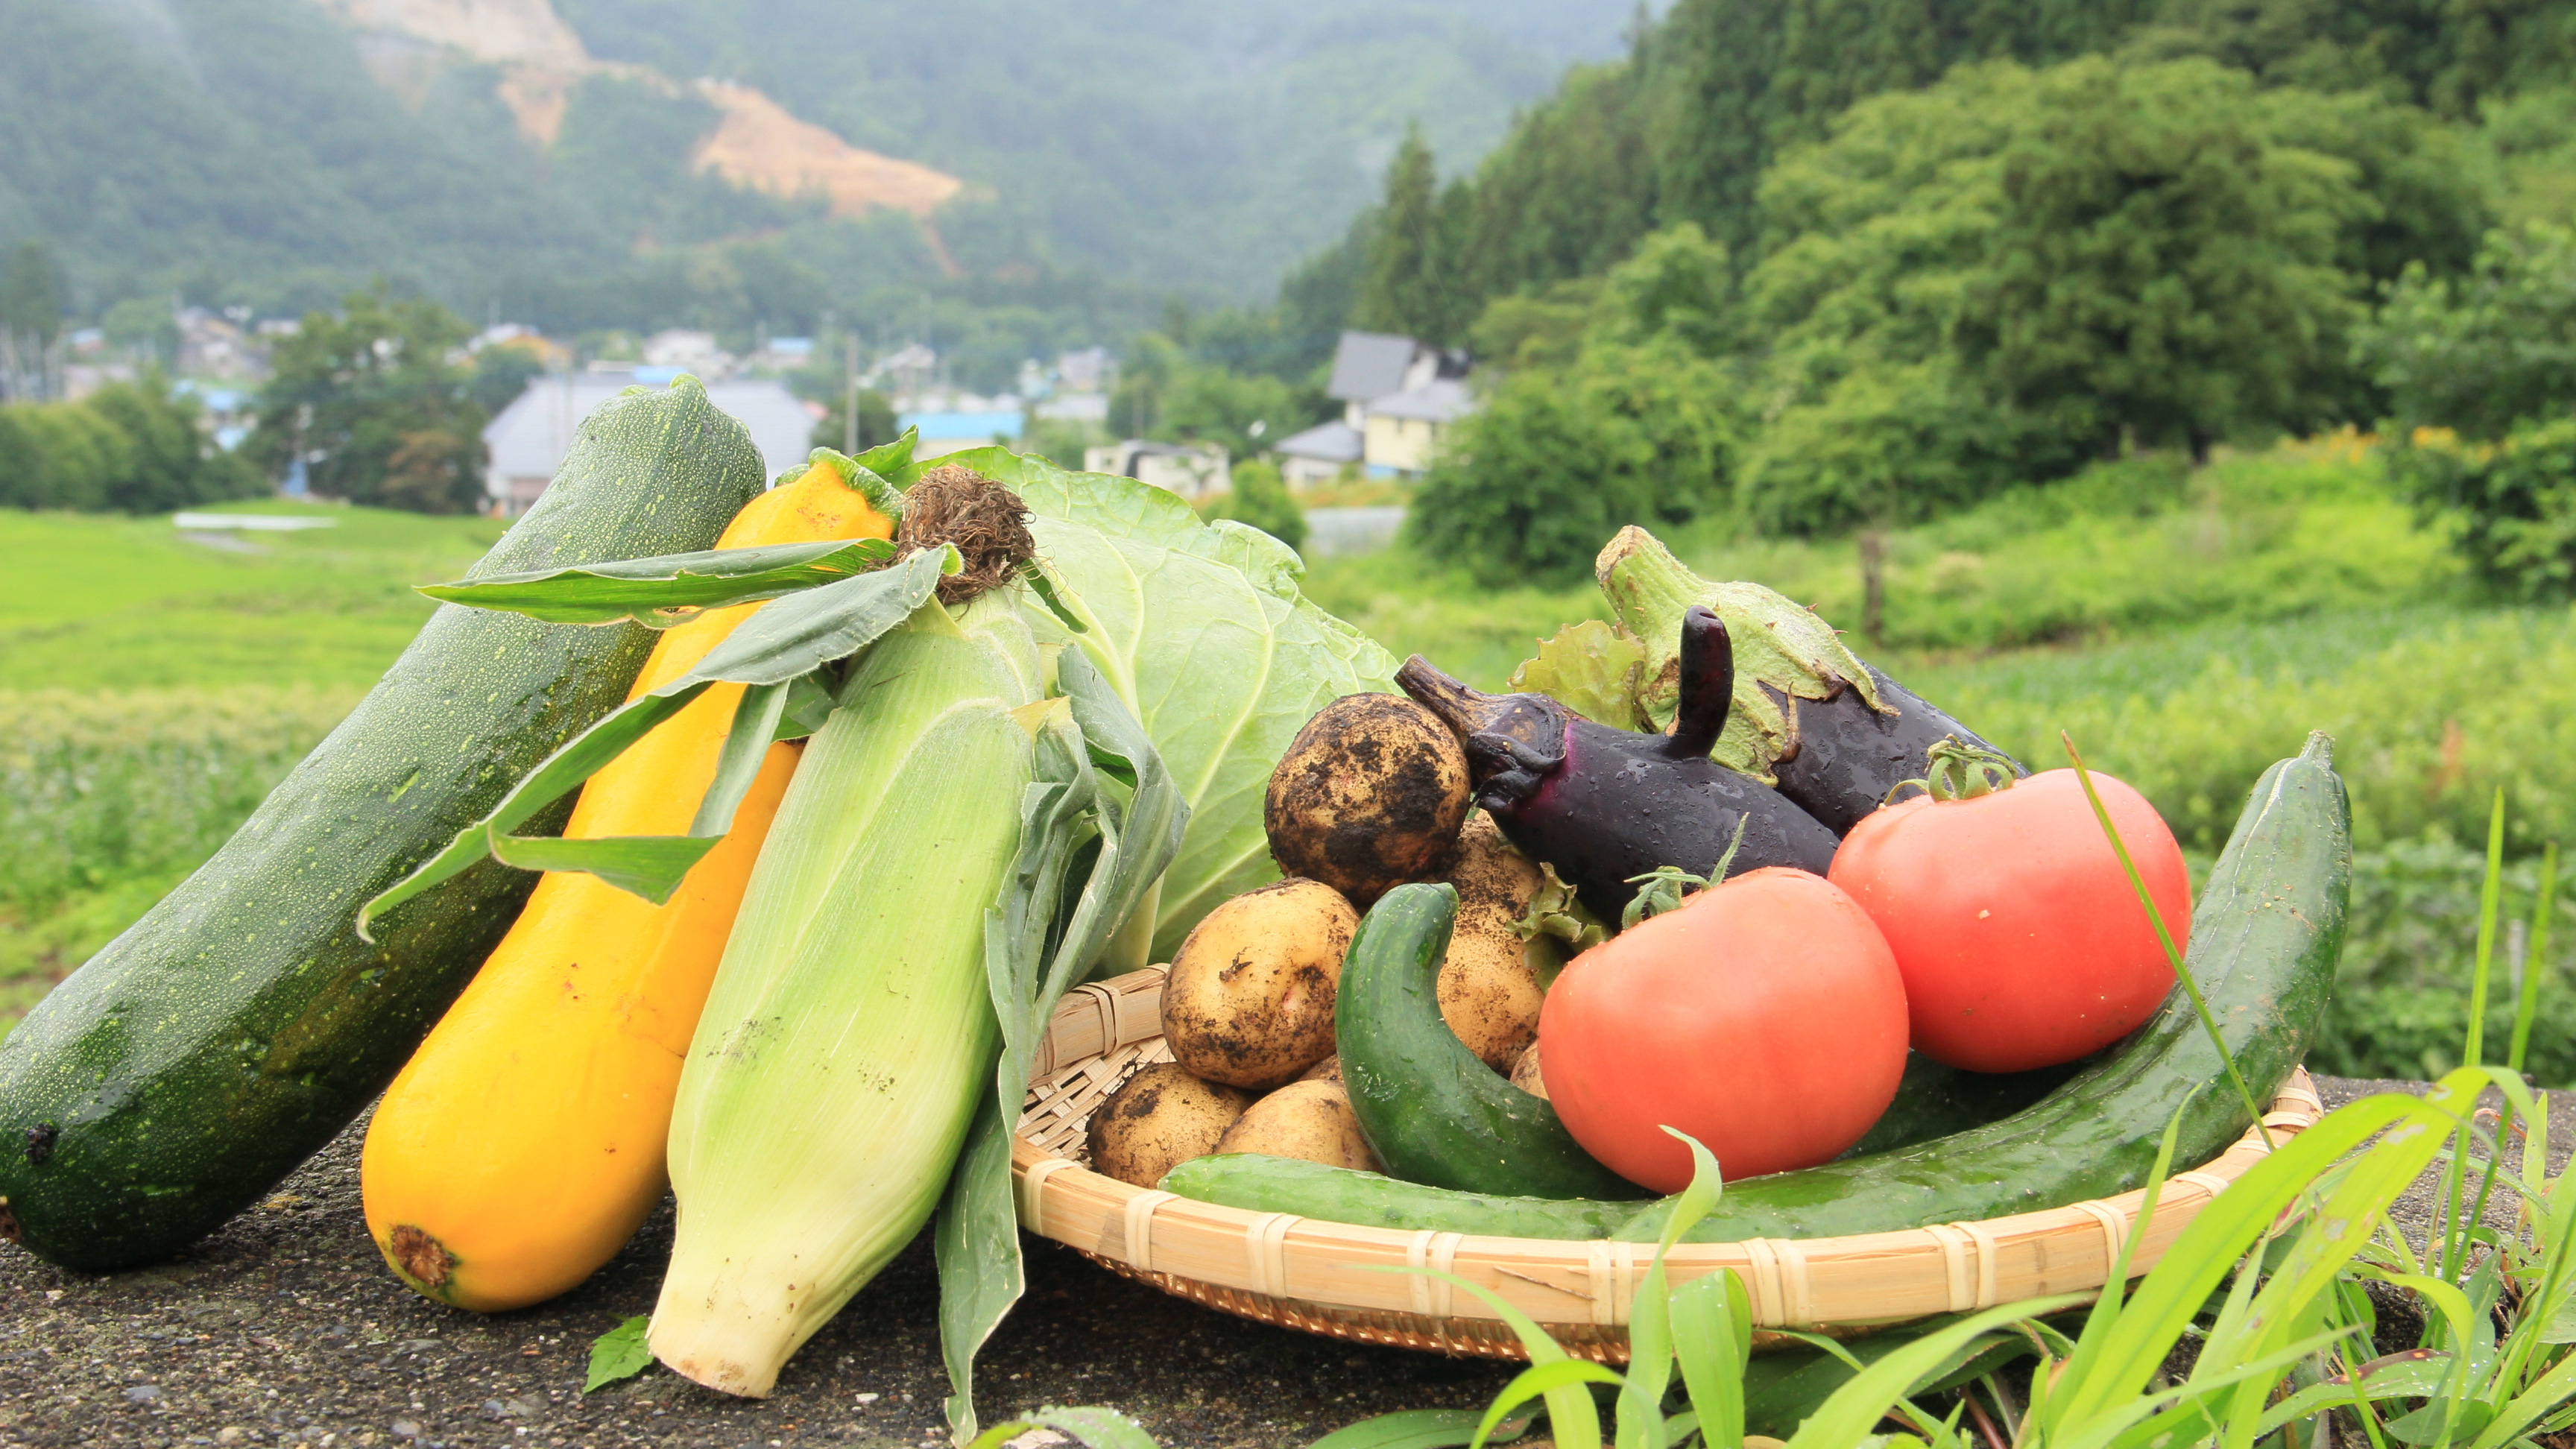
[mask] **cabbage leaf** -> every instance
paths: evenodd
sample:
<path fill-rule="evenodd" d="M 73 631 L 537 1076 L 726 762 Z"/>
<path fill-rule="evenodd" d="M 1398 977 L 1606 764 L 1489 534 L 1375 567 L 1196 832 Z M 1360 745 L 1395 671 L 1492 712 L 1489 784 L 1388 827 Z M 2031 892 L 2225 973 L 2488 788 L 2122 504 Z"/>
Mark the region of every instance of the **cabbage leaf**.
<path fill-rule="evenodd" d="M 1124 477 L 1066 472 L 1044 459 L 992 448 L 947 455 L 936 461 L 968 466 L 1011 487 L 1028 504 L 1041 565 L 1056 579 L 1063 602 L 1085 627 L 1073 633 L 1033 601 L 1030 620 L 1042 639 L 1080 648 L 1141 722 L 1181 790 L 1190 814 L 1179 853 L 1162 878 L 1149 959 L 1166 961 L 1190 927 L 1221 901 L 1276 877 L 1262 825 L 1267 777 L 1300 728 L 1321 706 L 1346 693 L 1392 691 L 1393 656 L 1353 627 L 1304 600 L 1297 587 L 1304 565 L 1292 548 L 1231 520 L 1206 523 L 1177 495 Z"/>

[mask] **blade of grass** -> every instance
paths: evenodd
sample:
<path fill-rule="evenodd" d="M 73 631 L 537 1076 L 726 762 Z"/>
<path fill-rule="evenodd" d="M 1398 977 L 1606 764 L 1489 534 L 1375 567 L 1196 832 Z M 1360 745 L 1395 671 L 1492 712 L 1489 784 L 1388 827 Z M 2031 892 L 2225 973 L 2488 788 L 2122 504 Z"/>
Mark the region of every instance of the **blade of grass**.
<path fill-rule="evenodd" d="M 2023 1318 L 2048 1314 L 2083 1302 L 2085 1295 L 2071 1294 L 2006 1305 L 1970 1316 L 1942 1330 L 1913 1341 L 1861 1369 L 1850 1382 L 1838 1389 L 1788 1440 L 1789 1449 L 1841 1449 L 1860 1442 L 1917 1379 L 1965 1343 L 1990 1330 Z"/>
<path fill-rule="evenodd" d="M 2245 1384 L 2258 1383 L 2267 1391 L 2293 1363 L 2332 1346 L 2350 1333 L 2349 1329 L 2319 1334 L 2205 1378 L 2196 1374 L 2190 1382 L 2115 1404 L 2110 1411 L 2090 1421 L 2079 1423 L 2069 1435 L 2050 1441 L 2053 1449 L 2141 1449 L 2160 1444 L 2204 1444 L 2211 1422 L 2209 1399 Z"/>
<path fill-rule="evenodd" d="M 2086 1322 L 2073 1350 L 2067 1356 L 2065 1374 L 2079 1384 L 2091 1373 L 2121 1315 L 2126 1297 L 2128 1267 L 2147 1235 L 2171 1169 L 2183 1114 L 2199 1089 L 2196 1085 L 2177 1108 L 2161 1137 L 2158 1153 L 2137 1215 L 2114 1260 L 2103 1291 L 2088 1312 Z M 2045 1430 L 2057 1424 L 2047 1389 L 2035 1386 L 2030 1414 Z"/>
<path fill-rule="evenodd" d="M 2230 1080 L 2267 1148 L 2275 1145 L 2262 1120 L 2264 1112 L 2238 1068 L 2204 996 L 2192 976 L 2100 796 L 2070 734 L 2061 729 L 2061 739 L 2084 792 L 2156 934 L 2175 977 L 2191 1001 L 2203 1027 L 2217 1051 Z"/>
<path fill-rule="evenodd" d="M 1671 1294 L 1668 1317 L 1688 1399 L 1698 1414 L 1702 1438 L 1711 1449 L 1741 1449 L 1745 1417 L 1744 1368 L 1749 1345 L 1737 1329 L 1732 1299 L 1745 1299 L 1745 1289 L 1732 1270 L 1724 1269 L 1683 1284 Z"/>
<path fill-rule="evenodd" d="M 2387 1133 L 2349 1173 L 2335 1197 L 2358 1208 L 2337 1232 L 2315 1234 L 2298 1249 L 2321 1267 L 2330 1252 L 2346 1257 L 2361 1244 L 2381 1207 L 2415 1179 L 2442 1142 L 2441 1132 L 2474 1095 L 2473 1073 L 2457 1072 L 2445 1080 L 2443 1094 L 2430 1100 L 2392 1093 L 2363 1098 L 2339 1109 L 2256 1163 L 2227 1190 L 2203 1207 L 2131 1298 L 2085 1377 L 2056 1391 L 2063 1424 L 2081 1424 L 2140 1394 L 2226 1274 L 2274 1220 L 2320 1173 L 2383 1131 Z"/>
<path fill-rule="evenodd" d="M 1622 1383 L 1622 1375 L 1590 1360 L 1562 1358 L 1548 1363 L 1534 1365 L 1517 1375 L 1501 1390 L 1486 1411 L 1469 1443 L 1471 1449 L 1479 1449 L 1514 1410 L 1530 1400 L 1545 1397 L 1551 1408 L 1550 1430 L 1563 1443 L 1567 1437 L 1553 1407 L 1561 1395 L 1579 1395 L 1588 1406 L 1592 1402 L 1581 1386 L 1594 1383 L 1616 1386 Z M 1598 1443 L 1596 1422 L 1591 1443 Z"/>
<path fill-rule="evenodd" d="M 2484 1013 L 2487 1002 L 2492 956 L 2499 916 L 2505 807 L 2503 790 L 2500 784 L 2494 791 L 2486 854 L 2487 867 L 2480 894 L 2480 911 L 2474 961 L 2471 1001 L 2463 1066 L 2482 1065 Z"/>
<path fill-rule="evenodd" d="M 1694 1160 L 1693 1178 L 1677 1199 L 1647 1274 L 1631 1298 L 1629 1333 L 1632 1359 L 1622 1384 L 1614 1430 L 1617 1449 L 1666 1449 L 1661 1406 L 1672 1373 L 1673 1347 L 1666 1256 L 1677 1239 L 1713 1209 L 1722 1190 L 1722 1178 L 1714 1155 L 1696 1140 L 1667 1126 L 1663 1130 L 1686 1144 Z"/>
<path fill-rule="evenodd" d="M 2525 968 L 2514 1021 L 2507 1065 L 2518 1074 L 2524 1069 L 2529 1039 L 2537 1009 L 2541 977 L 2546 970 L 2548 938 L 2553 914 L 2558 871 L 2558 846 L 2554 840 L 2545 845 L 2538 890 L 2526 943 Z"/>
<path fill-rule="evenodd" d="M 1434 1269 L 1391 1265 L 1375 1271 L 1417 1274 L 1437 1278 L 1470 1293 L 1488 1305 L 1515 1333 L 1534 1367 L 1569 1360 L 1569 1354 L 1531 1318 L 1492 1290 L 1457 1275 Z M 1550 1388 L 1544 1395 L 1553 1439 L 1560 1449 L 1599 1449 L 1601 1441 L 1597 1408 L 1590 1394 L 1577 1383 Z"/>
<path fill-rule="evenodd" d="M 2498 785 L 2493 796 L 2472 977 L 2469 1014 L 2463 1051 L 2463 1066 L 2474 1067 L 2482 1064 L 2484 1019 L 2493 945 L 2500 903 L 2504 814 L 2503 791 Z M 2456 1277 L 2466 1256 L 2468 1223 L 2462 1217 L 2466 1164 L 2469 1147 L 2468 1125 L 2464 1118 L 2454 1152 L 2444 1172 L 2438 1253 L 2427 1251 L 2436 1261 L 2436 1275 L 2446 1280 Z"/>

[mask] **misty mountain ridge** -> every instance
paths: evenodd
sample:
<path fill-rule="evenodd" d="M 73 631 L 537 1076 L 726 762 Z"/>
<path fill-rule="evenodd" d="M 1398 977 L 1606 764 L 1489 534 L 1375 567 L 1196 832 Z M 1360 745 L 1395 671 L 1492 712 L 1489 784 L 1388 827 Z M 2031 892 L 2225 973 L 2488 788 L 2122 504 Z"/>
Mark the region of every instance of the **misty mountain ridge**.
<path fill-rule="evenodd" d="M 1317 8 L 1281 0 L 1105 5 L 1079 17 L 1027 4 L 967 1 L 924 13 L 882 2 L 672 0 L 349 0 L 0 0 L 0 125 L 20 141 L 0 157 L 0 241 L 36 237 L 63 259 L 82 311 L 150 292 L 239 293 L 265 311 L 292 311 L 381 273 L 474 312 L 608 283 L 610 274 L 690 267 L 697 250 L 723 246 L 756 313 L 809 314 L 838 297 L 954 276 L 1072 269 L 1217 298 L 1257 298 L 1369 201 L 1392 145 L 1417 118 L 1452 167 L 1467 165 L 1574 59 L 1616 52 L 1625 6 L 1419 0 L 1410 6 Z M 761 267 L 801 272 L 772 286 Z"/>

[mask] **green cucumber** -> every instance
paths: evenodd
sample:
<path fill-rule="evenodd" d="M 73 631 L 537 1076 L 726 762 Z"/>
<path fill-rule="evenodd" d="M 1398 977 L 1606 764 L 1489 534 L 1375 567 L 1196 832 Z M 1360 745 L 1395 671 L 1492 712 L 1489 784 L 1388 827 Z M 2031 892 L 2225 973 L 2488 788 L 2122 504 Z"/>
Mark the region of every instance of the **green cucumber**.
<path fill-rule="evenodd" d="M 1729 1184 L 1711 1216 L 1684 1236 L 1689 1242 L 1863 1234 L 2003 1216 L 2126 1192 L 2144 1184 L 2166 1125 L 2178 1120 L 2177 1161 L 2195 1164 L 2217 1156 L 2251 1121 L 2188 997 L 2177 989 L 2144 1029 L 2034 1105 L 2003 1120 L 1907 1148 Z M 2331 768 L 2331 741 L 2319 732 L 2299 756 L 2276 764 L 2259 781 L 2195 908 L 2188 961 L 2235 1065 L 2263 1103 L 2287 1080 L 2314 1034 L 2340 957 L 2350 880 L 2349 810 L 2343 785 Z M 1388 1227 L 1545 1238 L 1655 1240 L 1668 1214 L 1667 1203 L 1505 1200 L 1274 1159 L 1212 1156 L 1183 1164 L 1166 1177 L 1167 1190 L 1229 1206 Z"/>
<path fill-rule="evenodd" d="M 1363 1133 L 1390 1174 L 1408 1181 L 1473 1193 L 1551 1197 L 1637 1197 L 1645 1194 L 1596 1161 L 1575 1142 L 1546 1101 L 1508 1083 L 1465 1046 L 1441 1018 L 1435 983 L 1453 931 L 1458 897 L 1447 884 L 1407 884 L 1390 891 L 1367 913 L 1348 951 L 1337 989 L 1335 1024 L 1342 1074 Z"/>
<path fill-rule="evenodd" d="M 1254 1211 L 1282 1211 L 1318 1220 L 1403 1231 L 1456 1230 L 1483 1236 L 1565 1239 L 1608 1239 L 1640 1215 L 1658 1208 L 1661 1199 L 1620 1201 L 1496 1195 L 1439 1188 L 1305 1160 L 1244 1153 L 1189 1158 L 1173 1167 L 1160 1182 L 1161 1190 L 1195 1200 Z"/>
<path fill-rule="evenodd" d="M 1896 1150 L 1994 1122 L 2034 1104 L 2090 1063 L 2090 1059 L 2015 1073 L 1976 1073 L 1946 1065 L 1911 1051 L 1895 1097 L 1866 1134 L 1841 1156 L 1845 1159 Z"/>
<path fill-rule="evenodd" d="M 653 643 L 643 627 L 557 625 L 450 605 L 440 608 L 377 686 L 201 868 L 48 996 L 0 1044 L 0 1231 L 55 1264 L 88 1271 L 127 1267 L 178 1251 L 251 1203 L 337 1134 L 385 1086 L 506 930 L 539 877 L 486 861 L 378 922 L 373 946 L 352 931 L 353 912 L 490 809 L 530 767 L 621 702 Z M 762 462 L 742 425 L 716 409 L 693 379 L 662 392 L 621 394 L 584 421 L 556 481 L 468 576 L 704 549 L 763 484 Z"/>
<path fill-rule="evenodd" d="M 1575 1239 L 1609 1238 L 1660 1203 L 1464 1193 L 1300 1160 L 1249 1154 L 1225 1154 L 1192 1158 L 1174 1167 L 1159 1186 L 1180 1196 L 1257 1211 L 1286 1211 L 1321 1220 L 1410 1231 L 1446 1229 L 1463 1220 L 1478 1235 Z M 2090 1062 L 2082 1062 L 2006 1075 L 1964 1072 L 1913 1053 L 1893 1103 L 1848 1157 L 1909 1146 L 1995 1121 L 2034 1103 Z"/>

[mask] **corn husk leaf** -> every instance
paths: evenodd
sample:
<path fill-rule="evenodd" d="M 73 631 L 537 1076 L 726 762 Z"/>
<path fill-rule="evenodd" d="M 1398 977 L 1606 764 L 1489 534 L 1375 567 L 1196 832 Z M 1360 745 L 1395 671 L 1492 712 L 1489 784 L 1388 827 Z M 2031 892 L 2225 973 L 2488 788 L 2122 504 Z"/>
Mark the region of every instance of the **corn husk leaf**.
<path fill-rule="evenodd" d="M 767 600 L 842 581 L 875 568 L 894 556 L 894 544 L 880 539 L 810 542 L 694 552 L 497 575 L 452 583 L 419 586 L 416 591 L 434 599 L 558 623 L 604 625 L 633 621 L 658 630 L 686 622 L 705 609 Z"/>
<path fill-rule="evenodd" d="M 355 929 L 367 940 L 373 919 L 487 857 L 532 869 L 587 871 L 660 905 L 723 834 L 769 740 L 785 736 L 788 704 L 798 705 L 796 729 L 811 730 L 820 687 L 809 679 L 820 667 L 856 652 L 905 620 L 933 596 L 938 580 L 960 566 L 954 548 L 923 551 L 898 564 L 776 601 L 750 617 L 690 671 L 622 706 L 546 758 L 483 818 L 456 835 L 447 848 L 359 909 Z M 737 769 L 720 771 L 689 836 L 574 840 L 514 835 L 517 827 L 616 759 L 624 750 L 721 681 L 749 685 L 724 754 Z"/>
<path fill-rule="evenodd" d="M 1039 1042 L 1060 996 L 1142 903 L 1179 848 L 1188 809 L 1146 730 L 1083 654 L 1069 649 L 1058 658 L 1059 685 L 1072 708 L 1052 718 L 1036 742 L 1036 777 L 1024 796 L 1021 843 L 1005 893 L 986 916 L 986 978 L 1004 1042 L 991 1093 L 984 1100 L 950 1180 L 933 1237 L 940 1276 L 942 1344 L 953 1388 L 946 1411 L 960 1443 L 975 1437 L 972 1359 L 1026 1287 L 1010 1171 L 1010 1144 Z M 1069 898 L 1069 873 L 1078 869 L 1083 877 Z"/>

